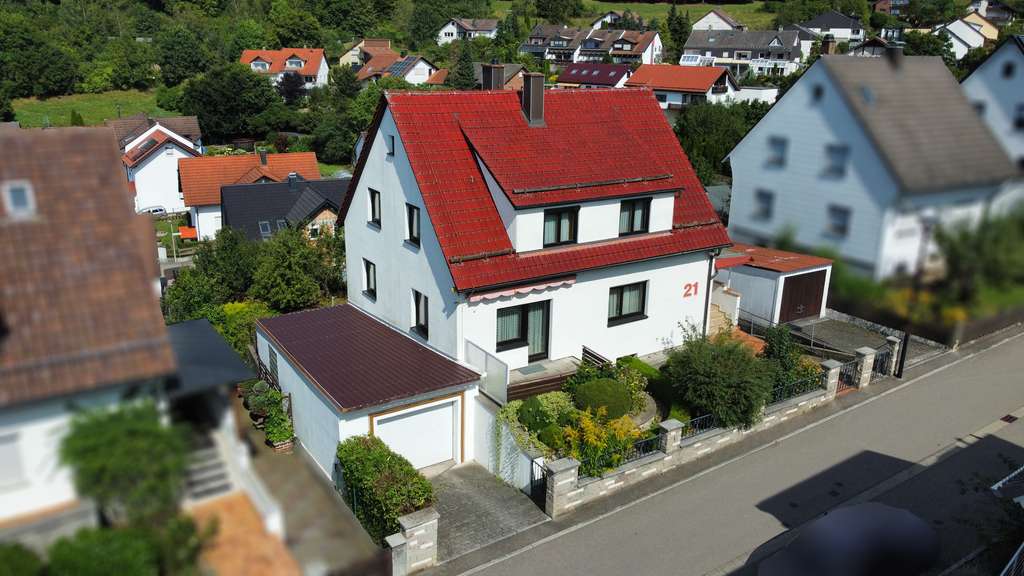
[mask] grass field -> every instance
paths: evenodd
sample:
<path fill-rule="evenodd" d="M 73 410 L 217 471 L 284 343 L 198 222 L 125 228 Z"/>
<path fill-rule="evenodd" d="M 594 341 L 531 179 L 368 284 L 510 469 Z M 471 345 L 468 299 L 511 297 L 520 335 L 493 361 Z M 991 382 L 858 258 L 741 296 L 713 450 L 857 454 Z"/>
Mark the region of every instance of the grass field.
<path fill-rule="evenodd" d="M 759 0 L 746 4 L 713 5 L 704 3 L 694 4 L 677 4 L 677 10 L 681 13 L 689 13 L 691 22 L 695 21 L 715 7 L 747 25 L 751 29 L 770 29 L 774 18 L 774 14 L 763 10 L 764 2 Z M 646 20 L 654 18 L 664 22 L 672 3 L 664 2 L 657 3 L 586 1 L 585 6 L 590 16 L 577 19 L 576 24 L 589 25 L 598 15 L 611 10 L 630 10 Z M 508 12 L 512 4 L 511 0 L 494 0 L 496 14 L 500 17 Z"/>
<path fill-rule="evenodd" d="M 119 107 L 121 116 L 127 116 L 141 112 L 146 112 L 153 116 L 169 116 L 175 114 L 157 107 L 154 92 L 114 91 L 96 94 L 81 94 L 43 99 L 28 98 L 14 99 L 13 104 L 17 119 L 23 127 L 62 126 L 69 126 L 71 111 L 76 110 L 83 118 L 86 125 L 99 125 L 106 119 L 117 118 Z"/>
<path fill-rule="evenodd" d="M 318 162 L 318 164 L 321 176 L 326 178 L 331 177 L 339 170 L 346 170 L 351 173 L 353 168 L 351 165 L 345 164 L 330 164 L 322 162 Z"/>

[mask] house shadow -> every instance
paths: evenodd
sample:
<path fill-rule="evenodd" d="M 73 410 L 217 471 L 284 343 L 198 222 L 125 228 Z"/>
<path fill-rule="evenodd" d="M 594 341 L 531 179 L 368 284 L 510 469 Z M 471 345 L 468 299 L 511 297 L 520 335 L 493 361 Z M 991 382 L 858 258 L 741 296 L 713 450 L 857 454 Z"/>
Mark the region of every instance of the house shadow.
<path fill-rule="evenodd" d="M 989 488 L 1024 463 L 1024 447 L 995 436 L 987 436 L 966 447 L 962 447 L 936 463 L 926 467 L 895 457 L 871 451 L 863 451 L 758 503 L 757 508 L 775 517 L 787 530 L 761 545 L 749 554 L 744 565 L 729 572 L 729 576 L 756 576 L 759 563 L 786 546 L 808 524 L 830 510 L 863 501 L 865 493 L 896 475 L 918 467 L 917 473 L 877 494 L 868 494 L 866 499 L 911 511 L 929 523 L 938 533 L 940 544 L 940 556 L 933 569 L 949 566 L 983 543 L 985 527 L 999 526 L 1006 509 Z"/>

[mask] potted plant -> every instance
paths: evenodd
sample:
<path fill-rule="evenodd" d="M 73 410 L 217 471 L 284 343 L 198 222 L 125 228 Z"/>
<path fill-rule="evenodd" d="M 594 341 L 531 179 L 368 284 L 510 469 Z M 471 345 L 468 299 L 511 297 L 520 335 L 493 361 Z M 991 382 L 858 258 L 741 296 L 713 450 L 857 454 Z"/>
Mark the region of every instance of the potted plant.
<path fill-rule="evenodd" d="M 257 384 L 267 385 L 264 381 L 250 379 L 239 383 L 236 386 L 236 392 L 238 397 L 244 399 L 250 395 Z"/>
<path fill-rule="evenodd" d="M 270 409 L 267 415 L 264 431 L 265 431 L 267 443 L 273 447 L 276 453 L 291 453 L 293 448 L 294 431 L 290 420 L 279 401 L 274 407 Z"/>
<path fill-rule="evenodd" d="M 280 392 L 268 386 L 266 390 L 260 393 L 255 390 L 247 398 L 248 407 L 250 411 L 250 417 L 258 430 L 264 427 L 266 418 L 271 412 L 275 406 L 280 407 L 282 400 L 282 396 Z"/>

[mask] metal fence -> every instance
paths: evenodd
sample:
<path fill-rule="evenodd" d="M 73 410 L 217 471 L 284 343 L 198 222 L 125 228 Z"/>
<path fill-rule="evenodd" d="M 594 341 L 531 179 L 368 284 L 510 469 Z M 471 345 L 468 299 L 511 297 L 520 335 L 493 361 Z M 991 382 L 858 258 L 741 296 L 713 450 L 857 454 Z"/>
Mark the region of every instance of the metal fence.
<path fill-rule="evenodd" d="M 683 424 L 681 431 L 681 440 L 696 436 L 713 429 L 720 427 L 717 418 L 712 414 L 708 414 L 703 416 L 691 419 Z"/>
<path fill-rule="evenodd" d="M 1000 575 L 1001 576 L 1024 576 L 1024 544 L 1023 542 Z"/>
<path fill-rule="evenodd" d="M 631 462 L 642 458 L 650 454 L 658 451 L 661 447 L 661 434 L 656 434 L 655 436 L 638 440 L 634 442 L 632 446 L 627 451 L 623 463 Z"/>
<path fill-rule="evenodd" d="M 808 378 L 794 381 L 779 385 L 773 388 L 770 399 L 769 406 L 810 392 L 815 390 L 824 388 L 822 376 L 818 375 Z"/>
<path fill-rule="evenodd" d="M 889 369 L 891 362 L 893 350 L 891 344 L 885 344 L 876 350 L 876 352 L 872 368 L 872 378 L 889 375 Z"/>
<path fill-rule="evenodd" d="M 845 363 L 840 367 L 837 389 L 837 394 L 839 394 L 857 389 L 859 373 L 857 360 L 853 360 Z"/>

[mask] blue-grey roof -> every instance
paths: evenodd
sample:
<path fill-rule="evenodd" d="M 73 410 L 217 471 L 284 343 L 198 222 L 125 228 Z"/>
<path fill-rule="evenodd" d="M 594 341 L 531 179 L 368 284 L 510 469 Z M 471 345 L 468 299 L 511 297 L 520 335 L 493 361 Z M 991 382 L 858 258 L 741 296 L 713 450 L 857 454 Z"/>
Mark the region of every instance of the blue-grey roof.
<path fill-rule="evenodd" d="M 224 225 L 243 231 L 252 240 L 262 240 L 259 225 L 261 221 L 270 222 L 272 230 L 277 230 L 277 220 L 284 220 L 293 226 L 311 218 L 326 207 L 338 212 L 351 178 L 308 180 L 299 177 L 291 181 L 258 183 L 226 186 L 221 188 L 221 207 Z"/>

